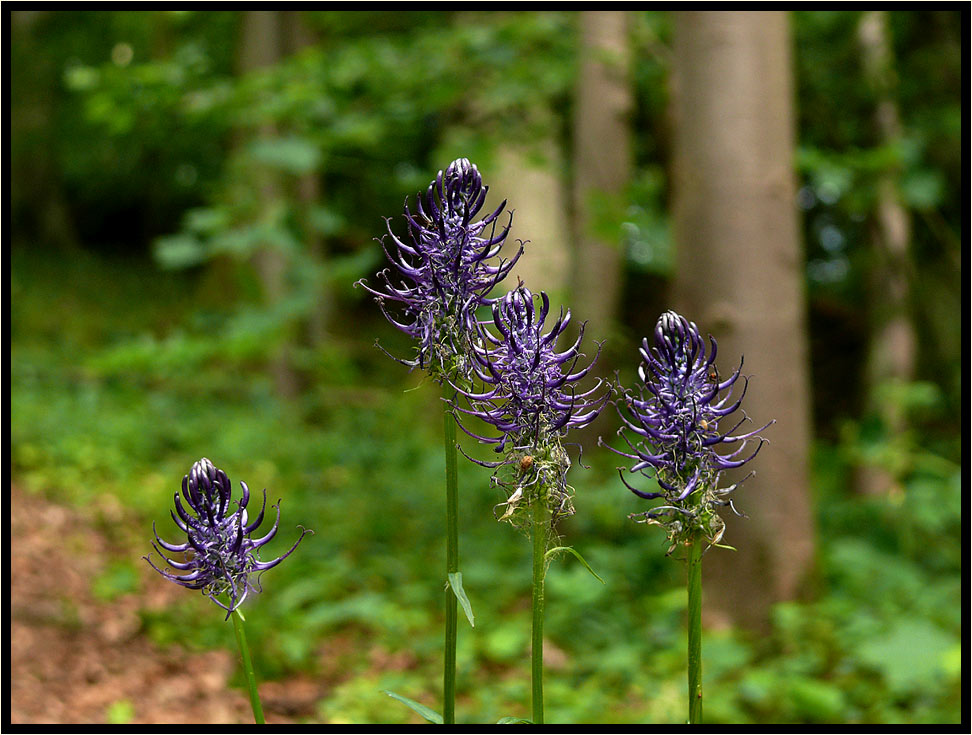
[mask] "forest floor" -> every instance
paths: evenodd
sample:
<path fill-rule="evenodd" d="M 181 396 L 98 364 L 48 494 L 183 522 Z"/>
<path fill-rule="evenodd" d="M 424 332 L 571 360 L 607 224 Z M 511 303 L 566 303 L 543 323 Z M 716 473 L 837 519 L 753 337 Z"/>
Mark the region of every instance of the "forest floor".
<path fill-rule="evenodd" d="M 167 607 L 173 596 L 185 591 L 171 584 L 145 584 L 138 601 L 127 595 L 101 601 L 92 593 L 92 580 L 105 569 L 113 551 L 112 543 L 81 510 L 57 504 L 13 486 L 11 490 L 9 593 L 10 722 L 14 724 L 45 723 L 213 723 L 236 724 L 253 723 L 246 692 L 227 683 L 239 663 L 227 649 L 193 653 L 175 645 L 160 649 L 142 631 L 138 609 Z M 319 683 L 306 679 L 292 679 L 285 682 L 263 682 L 259 688 L 268 723 L 293 723 L 315 717 L 317 703 L 324 694 Z"/>

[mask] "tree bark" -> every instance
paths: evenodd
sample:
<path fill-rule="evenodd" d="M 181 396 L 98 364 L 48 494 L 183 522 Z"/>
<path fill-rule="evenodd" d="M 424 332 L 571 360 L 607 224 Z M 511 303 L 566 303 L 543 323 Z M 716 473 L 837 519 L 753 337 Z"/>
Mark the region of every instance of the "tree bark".
<path fill-rule="evenodd" d="M 280 11 L 244 11 L 242 15 L 242 27 L 238 60 L 239 72 L 245 73 L 277 63 L 283 57 L 283 44 Z M 276 249 L 264 248 L 256 253 L 253 260 L 267 303 L 271 305 L 278 303 L 286 294 L 287 261 L 284 255 Z M 298 392 L 297 376 L 291 366 L 289 341 L 285 341 L 272 359 L 271 369 L 277 394 L 284 398 L 293 398 Z M 271 207 L 281 197 L 281 184 L 275 172 L 260 170 L 253 184 L 258 190 L 258 197 L 264 209 Z M 260 126 L 257 136 L 273 137 L 277 132 L 272 124 L 266 123 Z"/>
<path fill-rule="evenodd" d="M 517 238 L 528 242 L 525 252 L 501 287 L 508 290 L 515 288 L 519 279 L 535 294 L 544 291 L 549 294 L 552 312 L 567 304 L 566 291 L 568 286 L 570 254 L 567 244 L 569 234 L 566 195 L 561 185 L 562 160 L 554 139 L 537 142 L 536 148 L 542 151 L 545 162 L 538 162 L 535 153 L 523 146 L 512 144 L 503 146 L 495 155 L 496 171 L 482 173 L 490 188 L 489 198 L 484 209 L 491 211 L 505 198 L 514 212 L 513 223 L 507 242 L 507 249 L 514 250 Z"/>
<path fill-rule="evenodd" d="M 311 224 L 311 209 L 323 198 L 322 171 L 314 171 L 299 177 L 296 186 L 296 199 L 299 209 L 298 215 L 302 234 L 309 259 L 323 271 L 328 257 L 328 249 L 326 240 Z M 334 300 L 333 287 L 329 281 L 324 281 L 319 284 L 315 297 L 315 302 L 308 316 L 307 336 L 311 345 L 318 345 L 326 340 L 334 311 Z M 301 11 L 285 11 L 283 15 L 284 41 L 288 55 L 315 44 L 317 39 L 302 17 Z"/>
<path fill-rule="evenodd" d="M 11 154 L 10 221 L 12 225 L 12 241 L 15 246 L 44 247 L 67 254 L 80 247 L 78 232 L 64 191 L 60 160 L 52 141 L 56 134 L 53 122 L 57 113 L 58 96 L 52 92 L 61 85 L 60 76 L 63 72 L 51 58 L 45 56 L 36 38 L 44 30 L 39 28 L 52 11 L 46 10 L 17 10 L 10 13 L 8 64 L 15 68 L 21 64 L 31 71 L 11 74 L 11 105 L 10 126 Z"/>
<path fill-rule="evenodd" d="M 735 552 L 713 549 L 706 557 L 706 616 L 711 625 L 721 619 L 752 628 L 765 628 L 771 603 L 796 597 L 812 565 L 814 528 L 808 485 L 808 449 L 811 435 L 803 264 L 795 202 L 793 93 L 788 18 L 785 12 L 676 12 L 673 79 L 676 124 L 674 154 L 674 229 L 677 246 L 675 291 L 681 313 L 717 338 L 720 370 L 724 376 L 734 369 L 741 354 L 745 356 L 744 374 L 753 376 L 743 407 L 759 426 L 774 417 L 778 422 L 763 433 L 771 441 L 751 464 L 758 472 L 736 494 L 736 504 L 750 519 L 727 518 L 726 542 L 739 549 Z"/>
<path fill-rule="evenodd" d="M 581 29 L 580 71 L 577 84 L 574 120 L 573 178 L 574 242 L 572 302 L 580 319 L 588 321 L 588 333 L 598 339 L 604 339 L 614 332 L 622 287 L 624 255 L 620 235 L 620 222 L 616 223 L 617 234 L 612 238 L 598 232 L 598 209 L 619 210 L 623 205 L 632 170 L 632 149 L 629 116 L 632 105 L 627 11 L 583 11 L 579 17 Z M 602 361 L 600 373 L 604 375 L 608 367 Z"/>
<path fill-rule="evenodd" d="M 870 308 L 871 326 L 866 375 L 869 409 L 881 417 L 889 434 L 899 434 L 907 429 L 906 417 L 899 404 L 879 400 L 876 393 L 882 384 L 890 381 L 907 382 L 914 378 L 917 339 L 910 313 L 910 270 L 909 247 L 911 236 L 911 218 L 898 193 L 899 168 L 886 170 L 879 178 L 872 233 L 873 263 L 870 275 Z M 881 144 L 892 145 L 902 139 L 902 132 L 899 112 L 895 97 L 896 77 L 886 10 L 865 11 L 859 22 L 858 33 L 865 78 L 876 94 L 875 123 Z M 857 472 L 858 489 L 865 494 L 885 494 L 898 488 L 897 480 L 892 473 L 882 467 L 864 466 Z"/>

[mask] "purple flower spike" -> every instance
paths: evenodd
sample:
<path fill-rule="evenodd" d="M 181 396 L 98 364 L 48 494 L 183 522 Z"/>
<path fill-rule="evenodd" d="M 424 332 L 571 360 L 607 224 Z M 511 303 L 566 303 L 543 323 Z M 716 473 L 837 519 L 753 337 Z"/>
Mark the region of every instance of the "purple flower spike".
<path fill-rule="evenodd" d="M 495 333 L 480 325 L 479 338 L 473 343 L 471 364 L 473 377 L 482 385 L 482 390 L 474 390 L 452 383 L 458 394 L 466 399 L 468 408 L 453 404 L 459 418 L 472 416 L 481 419 L 499 431 L 496 437 L 479 436 L 459 421 L 460 427 L 469 435 L 483 442 L 496 445 L 497 453 L 507 453 L 504 459 L 494 463 L 475 462 L 493 468 L 514 464 L 518 472 L 504 518 L 511 514 L 510 503 L 518 502 L 531 484 L 547 494 L 554 517 L 571 513 L 569 488 L 564 480 L 570 462 L 560 442 L 570 429 L 586 426 L 594 420 L 608 399 L 609 391 L 598 394 L 602 385 L 600 379 L 588 390 L 579 389 L 576 384 L 589 373 L 598 356 L 585 366 L 579 367 L 584 329 L 582 324 L 576 340 L 565 350 L 557 352 L 557 340 L 566 331 L 571 313 L 562 311 L 548 332 L 544 329 L 549 310 L 549 298 L 541 291 L 538 311 L 534 295 L 521 284 L 491 305 Z"/>
<path fill-rule="evenodd" d="M 600 385 L 579 394 L 574 384 L 590 371 L 596 358 L 579 370 L 577 364 L 581 356 L 579 349 L 584 330 L 582 325 L 577 340 L 563 352 L 556 352 L 556 342 L 570 322 L 570 311 L 562 312 L 548 333 L 544 333 L 544 323 L 549 313 L 549 300 L 545 292 L 540 294 L 540 311 L 536 310 L 533 293 L 521 285 L 492 304 L 493 323 L 498 336 L 482 328 L 481 339 L 473 346 L 472 363 L 474 374 L 486 386 L 483 392 L 472 392 L 455 386 L 471 405 L 469 409 L 457 408 L 461 413 L 478 417 L 497 428 L 502 433 L 493 439 L 470 434 L 481 441 L 497 444 L 496 451 L 503 452 L 511 440 L 514 445 L 534 446 L 548 433 L 566 434 L 569 429 L 582 427 L 594 420 L 609 394 L 593 397 Z"/>
<path fill-rule="evenodd" d="M 473 221 L 485 202 L 487 192 L 476 166 L 462 158 L 452 162 L 444 173 L 440 171 L 425 193 L 418 196 L 415 213 L 406 204 L 404 211 L 408 234 L 407 240 L 392 233 L 390 219 L 385 221 L 392 247 L 388 247 L 383 236 L 382 244 L 391 267 L 377 274 L 385 282 L 382 290 L 375 290 L 362 280 L 357 283 L 373 294 L 389 323 L 417 340 L 417 354 L 413 360 L 397 360 L 409 366 L 428 370 L 438 381 L 447 376 L 462 376 L 468 373 L 465 357 L 476 330 L 475 312 L 480 305 L 493 303 L 486 294 L 508 274 L 523 251 L 523 243 L 511 259 L 497 259 L 512 222 L 512 213 L 505 226 L 498 226 L 507 201 L 481 219 Z M 400 305 L 394 314 L 386 308 L 389 301 Z"/>
<path fill-rule="evenodd" d="M 754 458 L 765 441 L 758 434 L 776 421 L 773 420 L 758 429 L 736 433 L 749 418 L 743 413 L 737 422 L 729 417 L 740 408 L 749 380 L 740 374 L 742 364 L 724 381 L 715 366 L 717 343 L 710 335 L 708 351 L 696 325 L 670 310 L 661 316 L 655 328 L 653 347 L 644 338 L 640 352 L 643 361 L 638 370 L 641 381 L 637 395 L 622 389 L 622 398 L 615 402 L 623 423 L 618 433 L 627 446 L 621 450 L 607 447 L 616 453 L 635 462 L 627 471 L 655 478 L 662 492 L 645 492 L 634 487 L 622 476 L 622 482 L 635 494 L 646 499 L 663 498 L 666 504 L 635 516 L 642 522 L 668 526 L 672 547 L 699 531 L 714 544 L 720 542 L 725 526 L 715 509 L 727 505 L 739 515 L 728 496 L 742 481 L 725 488 L 717 487 L 723 470 L 739 468 Z M 715 450 L 721 446 L 732 450 L 722 455 Z M 747 446 L 758 441 L 751 452 Z M 735 397 L 741 376 L 743 383 Z"/>
<path fill-rule="evenodd" d="M 257 549 L 271 540 L 277 532 L 280 516 L 279 503 L 273 506 L 277 511 L 277 519 L 268 534 L 254 541 L 250 536 L 262 523 L 266 508 L 266 490 L 263 496 L 263 504 L 255 520 L 250 523 L 246 507 L 251 496 L 247 483 L 241 481 L 242 495 L 233 512 L 228 512 L 231 504 L 231 483 L 225 472 L 215 467 L 209 459 L 203 458 L 194 464 L 189 474 L 182 479 L 182 498 L 177 492 L 174 497 L 175 511 L 171 515 L 177 526 L 186 536 L 186 543 L 172 544 L 161 539 L 153 527 L 155 538 L 154 549 L 174 572 L 157 567 L 148 556 L 142 557 L 162 576 L 188 589 L 199 590 L 227 612 L 226 619 L 240 606 L 250 591 L 260 591 L 259 575 L 287 558 L 297 547 L 304 536 L 312 531 L 301 528 L 301 535 L 292 547 L 282 556 L 267 562 L 260 561 Z M 191 554 L 186 560 L 178 561 L 168 558 L 164 552 Z M 218 597 L 225 593 L 229 598 L 229 604 L 224 604 Z M 249 576 L 255 572 L 258 578 L 254 580 Z"/>

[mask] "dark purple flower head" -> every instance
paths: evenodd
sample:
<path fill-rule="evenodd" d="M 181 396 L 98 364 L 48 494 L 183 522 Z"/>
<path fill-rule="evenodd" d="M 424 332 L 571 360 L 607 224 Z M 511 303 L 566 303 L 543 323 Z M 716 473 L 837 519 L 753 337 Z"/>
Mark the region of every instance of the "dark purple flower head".
<path fill-rule="evenodd" d="M 601 383 L 584 392 L 578 392 L 576 385 L 592 368 L 596 358 L 587 366 L 578 368 L 584 325 L 573 344 L 561 352 L 557 351 L 557 340 L 567 329 L 571 313 L 562 311 L 548 332 L 544 332 L 546 318 L 549 313 L 549 300 L 545 292 L 540 294 L 540 308 L 537 312 L 533 294 L 522 285 L 491 305 L 496 335 L 484 328 L 480 330 L 481 339 L 473 345 L 473 373 L 484 385 L 481 393 L 459 388 L 459 393 L 469 401 L 470 409 L 458 408 L 461 413 L 478 417 L 498 429 L 501 436 L 490 438 L 470 434 L 481 441 L 497 444 L 496 451 L 502 453 L 510 442 L 517 448 L 535 447 L 546 435 L 565 435 L 569 429 L 582 427 L 594 420 L 608 395 L 594 397 Z"/>
<path fill-rule="evenodd" d="M 148 556 L 144 557 L 154 569 L 168 579 L 186 588 L 200 590 L 230 615 L 243 602 L 250 590 L 259 591 L 258 579 L 261 573 L 276 566 L 293 552 L 306 534 L 314 532 L 302 528 L 301 535 L 288 552 L 270 561 L 260 561 L 258 550 L 276 535 L 280 519 L 279 500 L 276 506 L 277 517 L 270 531 L 262 537 L 254 539 L 250 536 L 263 522 L 266 505 L 266 489 L 261 509 L 254 520 L 249 519 L 246 507 L 251 496 L 247 483 L 241 481 L 242 497 L 231 512 L 231 483 L 226 474 L 214 466 L 210 460 L 203 458 L 194 464 L 189 475 L 183 477 L 182 492 L 174 495 L 175 511 L 169 511 L 176 525 L 187 537 L 186 543 L 172 544 L 161 539 L 155 531 L 154 549 L 175 572 L 158 568 Z M 164 552 L 190 555 L 185 561 L 170 560 Z M 225 604 L 217 598 L 225 593 L 229 597 L 229 604 Z M 256 572 L 257 580 L 250 578 Z"/>
<path fill-rule="evenodd" d="M 719 489 L 718 484 L 722 471 L 741 467 L 754 458 L 765 441 L 757 435 L 776 420 L 752 431 L 735 433 L 748 419 L 744 412 L 738 420 L 729 417 L 740 408 L 749 380 L 740 374 L 742 364 L 725 380 L 721 380 L 715 364 L 718 343 L 710 336 L 708 351 L 696 325 L 670 310 L 661 316 L 655 328 L 653 347 L 644 338 L 640 352 L 643 361 L 639 368 L 640 383 L 637 395 L 625 390 L 617 405 L 623 424 L 618 433 L 627 445 L 627 450 L 609 449 L 635 462 L 628 471 L 654 477 L 661 492 L 648 492 L 635 488 L 622 477 L 622 481 L 634 494 L 647 499 L 664 498 L 665 504 L 641 515 L 646 522 L 668 525 L 674 543 L 682 535 L 702 531 L 714 544 L 719 541 L 724 525 L 714 509 L 727 505 L 735 512 L 728 494 L 741 483 Z M 744 382 L 737 398 L 732 395 L 740 376 Z M 759 443 L 751 452 L 747 446 L 754 441 Z M 718 448 L 729 449 L 725 454 L 717 453 Z"/>
<path fill-rule="evenodd" d="M 382 238 L 383 247 L 392 267 L 379 273 L 384 282 L 383 290 L 373 289 L 362 280 L 360 284 L 374 295 L 388 321 L 417 341 L 417 356 L 411 360 L 399 360 L 407 365 L 429 370 L 436 377 L 466 373 L 465 358 L 475 327 L 475 311 L 480 305 L 492 303 L 486 294 L 508 274 L 523 250 L 522 243 L 512 259 L 496 261 L 509 230 L 513 215 L 504 227 L 497 228 L 507 201 L 481 219 L 473 221 L 484 204 L 487 192 L 476 166 L 462 158 L 452 162 L 444 173 L 440 171 L 425 193 L 418 196 L 415 213 L 406 204 L 404 212 L 408 233 L 407 240 L 392 233 L 390 219 L 385 222 L 393 248 L 389 249 Z M 393 315 L 386 307 L 386 301 L 398 302 L 400 315 Z"/>
<path fill-rule="evenodd" d="M 557 342 L 568 326 L 571 313 L 562 311 L 549 330 L 545 332 L 545 322 L 549 312 L 549 298 L 541 292 L 538 312 L 534 295 L 523 284 L 492 304 L 493 332 L 480 325 L 480 337 L 473 345 L 471 366 L 474 378 L 482 383 L 482 389 L 476 391 L 452 384 L 468 403 L 468 408 L 454 406 L 459 414 L 478 417 L 499 431 L 497 437 L 486 437 L 475 434 L 460 423 L 466 433 L 486 443 L 495 444 L 497 453 L 507 452 L 506 459 L 495 463 L 480 463 L 491 467 L 512 464 L 520 470 L 516 487 L 523 488 L 524 475 L 548 489 L 566 486 L 564 478 L 570 463 L 560 441 L 570 429 L 586 426 L 596 417 L 610 394 L 605 390 L 600 396 L 601 380 L 586 391 L 577 387 L 578 382 L 588 374 L 597 358 L 579 368 L 584 328 L 582 324 L 576 340 L 564 350 L 557 351 Z"/>

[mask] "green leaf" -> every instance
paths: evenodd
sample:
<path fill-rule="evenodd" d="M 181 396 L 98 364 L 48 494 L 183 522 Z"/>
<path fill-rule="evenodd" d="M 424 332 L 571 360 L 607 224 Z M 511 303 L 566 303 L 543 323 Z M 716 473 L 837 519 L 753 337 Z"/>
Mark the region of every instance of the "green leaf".
<path fill-rule="evenodd" d="M 65 85 L 74 92 L 83 92 L 94 89 L 100 83 L 100 74 L 98 70 L 92 67 L 81 64 L 68 66 L 63 75 Z"/>
<path fill-rule="evenodd" d="M 294 175 L 302 175 L 310 173 L 316 170 L 320 163 L 320 152 L 314 144 L 306 139 L 295 136 L 261 139 L 254 140 L 249 147 L 250 154 L 257 161 Z"/>
<path fill-rule="evenodd" d="M 597 574 L 581 555 L 581 554 L 571 547 L 562 546 L 560 547 L 556 547 L 547 551 L 545 557 L 548 559 L 557 553 L 563 551 L 567 551 L 574 555 L 595 578 L 603 584 L 605 584 L 604 580 Z"/>
<path fill-rule="evenodd" d="M 153 242 L 153 254 L 160 267 L 169 270 L 180 269 L 200 264 L 207 259 L 206 249 L 196 236 L 189 234 L 178 234 L 159 238 Z"/>
<path fill-rule="evenodd" d="M 946 668 L 947 655 L 956 643 L 956 638 L 927 620 L 900 620 L 885 634 L 862 641 L 857 647 L 856 653 L 859 660 L 882 673 L 891 691 L 897 694 L 913 691 L 926 691 L 933 687 L 939 674 Z"/>
<path fill-rule="evenodd" d="M 504 717 L 498 720 L 496 724 L 533 724 L 532 720 L 520 718 L 509 716 L 510 717 Z"/>
<path fill-rule="evenodd" d="M 95 578 L 92 587 L 93 594 L 101 601 L 112 601 L 123 595 L 137 591 L 139 580 L 137 572 L 131 564 L 125 563 L 115 563 Z"/>
<path fill-rule="evenodd" d="M 946 183 L 940 171 L 924 169 L 908 173 L 902 179 L 900 185 L 902 197 L 907 205 L 918 210 L 930 210 L 940 205 L 945 197 Z"/>
<path fill-rule="evenodd" d="M 109 705 L 106 714 L 106 718 L 109 724 L 120 725 L 130 724 L 133 720 L 135 716 L 135 710 L 131 701 L 127 699 L 122 699 L 116 701 Z"/>
<path fill-rule="evenodd" d="M 333 237 L 341 232 L 346 226 L 346 219 L 339 211 L 333 208 L 318 205 L 310 207 L 308 215 L 310 224 L 317 232 L 327 237 Z"/>
<path fill-rule="evenodd" d="M 332 257 L 328 262 L 325 277 L 329 283 L 338 284 L 351 282 L 372 270 L 372 268 L 380 262 L 381 258 L 374 250 L 366 248 L 355 254 Z"/>
<path fill-rule="evenodd" d="M 474 617 L 470 603 L 464 591 L 462 583 L 462 576 L 461 572 L 456 572 L 448 574 L 448 586 L 452 589 L 462 607 L 465 614 L 470 623 L 471 627 L 475 627 L 474 621 Z"/>
<path fill-rule="evenodd" d="M 443 719 L 441 715 L 433 710 L 415 701 L 388 690 L 381 690 L 387 695 L 399 701 L 407 706 L 420 715 L 428 721 L 434 724 L 443 724 Z"/>
<path fill-rule="evenodd" d="M 833 722 L 839 720 L 842 712 L 846 711 L 846 696 L 841 688 L 832 683 L 802 676 L 796 676 L 791 678 L 786 687 L 785 694 L 789 704 L 795 711 L 797 717 L 804 721 L 817 722 Z"/>
<path fill-rule="evenodd" d="M 185 228 L 191 232 L 201 235 L 209 235 L 227 229 L 231 226 L 231 219 L 229 214 L 225 209 L 218 207 L 198 207 L 188 211 L 184 218 Z"/>

